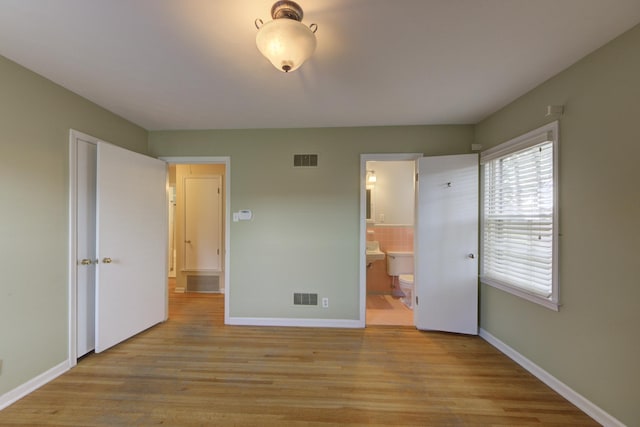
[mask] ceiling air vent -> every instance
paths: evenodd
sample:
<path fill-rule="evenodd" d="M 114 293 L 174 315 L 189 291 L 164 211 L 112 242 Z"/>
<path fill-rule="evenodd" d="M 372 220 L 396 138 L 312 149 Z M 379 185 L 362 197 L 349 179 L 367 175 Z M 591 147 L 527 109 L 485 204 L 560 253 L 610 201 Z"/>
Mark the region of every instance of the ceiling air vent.
<path fill-rule="evenodd" d="M 294 154 L 293 159 L 294 167 L 318 167 L 318 154 Z"/>

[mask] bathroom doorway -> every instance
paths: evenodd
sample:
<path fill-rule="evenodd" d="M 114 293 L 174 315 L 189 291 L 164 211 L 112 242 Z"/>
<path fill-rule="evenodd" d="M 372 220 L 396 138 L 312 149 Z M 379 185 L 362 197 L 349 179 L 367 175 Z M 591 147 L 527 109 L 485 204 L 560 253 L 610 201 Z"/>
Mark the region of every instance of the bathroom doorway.
<path fill-rule="evenodd" d="M 414 326 L 413 299 L 413 262 L 414 240 L 415 188 L 415 162 L 422 154 L 410 153 L 408 154 L 386 154 L 362 155 L 362 165 L 365 173 L 362 191 L 364 198 L 364 214 L 361 237 L 366 248 L 363 275 L 366 279 L 365 313 L 364 318 L 367 325 L 395 325 Z"/>

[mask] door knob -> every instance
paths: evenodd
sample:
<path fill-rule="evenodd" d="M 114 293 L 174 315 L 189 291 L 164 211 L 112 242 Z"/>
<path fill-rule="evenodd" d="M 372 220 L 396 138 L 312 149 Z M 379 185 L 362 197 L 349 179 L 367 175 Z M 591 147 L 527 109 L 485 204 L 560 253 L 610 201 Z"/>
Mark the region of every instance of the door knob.
<path fill-rule="evenodd" d="M 190 244 L 191 244 L 191 240 L 185 240 L 185 243 Z"/>
<path fill-rule="evenodd" d="M 108 257 L 104 257 L 102 262 L 106 264 L 108 264 L 112 263 L 112 259 Z"/>
<path fill-rule="evenodd" d="M 468 258 L 473 259 L 475 258 L 475 255 L 473 253 L 469 253 L 471 254 L 468 254 Z"/>
<path fill-rule="evenodd" d="M 82 259 L 80 263 L 82 265 L 90 265 L 92 264 L 92 260 L 88 259 Z"/>

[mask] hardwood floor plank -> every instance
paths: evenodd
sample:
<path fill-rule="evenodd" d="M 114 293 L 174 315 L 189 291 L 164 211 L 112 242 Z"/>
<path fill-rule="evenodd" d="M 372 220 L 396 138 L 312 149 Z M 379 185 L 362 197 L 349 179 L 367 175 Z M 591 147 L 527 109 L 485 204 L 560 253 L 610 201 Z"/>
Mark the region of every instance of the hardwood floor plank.
<path fill-rule="evenodd" d="M 196 426 L 330 426 L 337 425 L 412 426 L 594 426 L 598 424 L 479 337 L 419 331 L 411 327 L 374 326 L 363 329 L 288 328 L 223 326 L 223 295 L 172 294 L 170 298 L 170 320 L 138 335 L 101 354 L 93 354 L 81 360 L 75 368 L 0 412 L 0 426 L 122 426 L 145 425 Z"/>

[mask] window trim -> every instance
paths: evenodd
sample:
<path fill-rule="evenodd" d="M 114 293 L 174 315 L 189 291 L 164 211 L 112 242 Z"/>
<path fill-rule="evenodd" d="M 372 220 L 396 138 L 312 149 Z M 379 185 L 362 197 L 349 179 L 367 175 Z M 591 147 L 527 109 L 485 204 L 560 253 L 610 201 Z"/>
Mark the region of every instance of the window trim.
<path fill-rule="evenodd" d="M 559 134 L 559 121 L 554 121 L 482 152 L 480 156 L 481 172 L 481 202 L 480 206 L 481 216 L 480 231 L 481 245 L 480 282 L 538 304 L 558 312 L 560 305 L 559 296 L 558 252 L 559 244 L 559 181 L 558 177 L 559 161 L 558 156 Z M 546 141 L 552 141 L 553 181 L 553 205 L 552 262 L 552 274 L 551 295 L 547 298 L 528 292 L 524 289 L 493 278 L 485 277 L 483 269 L 484 231 L 485 222 L 484 213 L 484 200 L 485 196 L 484 179 L 484 164 L 495 159 L 523 150 Z"/>

